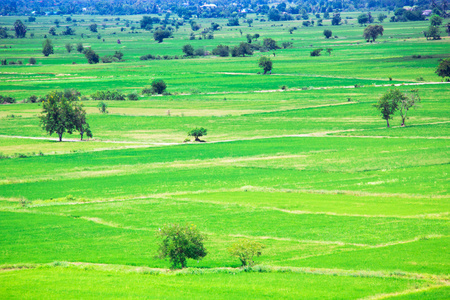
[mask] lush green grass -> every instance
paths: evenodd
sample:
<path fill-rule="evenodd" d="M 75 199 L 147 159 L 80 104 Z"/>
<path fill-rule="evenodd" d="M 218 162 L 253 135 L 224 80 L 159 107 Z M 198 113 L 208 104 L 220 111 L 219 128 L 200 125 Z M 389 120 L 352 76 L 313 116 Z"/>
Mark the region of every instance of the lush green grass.
<path fill-rule="evenodd" d="M 107 101 L 109 114 L 99 114 L 96 101 L 83 100 L 95 140 L 75 142 L 80 136 L 64 134 L 65 143 L 57 143 L 38 126 L 41 104 L 21 103 L 0 106 L 0 266 L 0 298 L 263 298 L 356 299 L 362 298 L 449 299 L 448 276 L 450 261 L 448 246 L 450 237 L 448 184 L 449 156 L 449 84 L 443 84 L 434 72 L 439 60 L 448 56 L 449 39 L 426 41 L 421 34 L 428 22 L 384 23 L 385 31 L 378 43 L 365 43 L 361 37 L 363 28 L 356 24 L 357 13 L 344 13 L 348 24 L 332 27 L 326 19 L 323 27 L 301 28 L 290 35 L 287 29 L 302 22 L 255 22 L 253 27 L 224 28 L 211 40 L 188 41 L 190 30 L 188 23 L 160 45 L 153 41 L 149 32 L 119 31 L 127 19 L 139 22 L 141 16 L 122 16 L 118 22 L 110 16 L 72 16 L 79 20 L 76 37 L 54 36 L 55 54 L 45 58 L 40 54 L 42 41 L 56 17 L 43 17 L 28 25 L 35 38 L 1 40 L 0 57 L 10 60 L 37 58 L 37 66 L 0 66 L 0 93 L 22 99 L 34 94 L 41 96 L 54 89 L 77 88 L 86 96 L 98 90 L 119 88 L 126 93 L 138 92 L 156 78 L 166 80 L 171 96 L 140 96 L 139 101 Z M 154 259 L 158 248 L 155 232 L 166 223 L 195 223 L 206 235 L 207 256 L 202 261 L 188 261 L 189 270 L 182 273 L 168 271 L 169 261 Z M 141 54 L 180 55 L 185 43 L 211 51 L 217 44 L 235 45 L 244 40 L 247 33 L 293 42 L 293 47 L 243 58 L 206 57 L 174 60 L 139 61 Z M 400 118 L 396 115 L 389 130 L 372 104 L 395 83 L 403 91 L 420 88 L 421 106 L 411 111 L 405 127 L 400 127 Z M 258 272 L 243 272 L 237 259 L 230 256 L 226 248 L 244 237 L 264 243 L 263 254 L 256 259 Z M 88 65 L 82 53 L 65 53 L 64 43 L 81 41 L 101 55 L 124 51 L 124 63 Z M 199 126 L 208 128 L 207 143 L 182 143 L 190 129 Z M 275 63 L 272 76 L 258 75 L 257 59 L 268 54 Z M 108 26 L 98 31 L 102 39 L 86 30 L 92 19 Z M 333 47 L 332 56 L 309 57 L 310 50 Z M 321 33 L 330 28 L 338 38 L 326 40 Z M 214 21 L 224 25 L 226 20 L 209 19 L 200 21 L 204 28 Z M 0 26 L 13 24 L 15 17 L 3 17 Z M 35 269 L 20 269 L 23 264 Z"/>

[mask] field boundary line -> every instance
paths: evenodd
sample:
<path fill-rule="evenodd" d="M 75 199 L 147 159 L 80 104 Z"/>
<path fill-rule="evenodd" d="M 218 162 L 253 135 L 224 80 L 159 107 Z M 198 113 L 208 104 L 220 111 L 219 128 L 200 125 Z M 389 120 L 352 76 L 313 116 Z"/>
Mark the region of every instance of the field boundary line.
<path fill-rule="evenodd" d="M 66 268 L 90 268 L 91 270 L 112 271 L 127 273 L 135 273 L 161 275 L 159 274 L 172 275 L 184 274 L 187 275 L 196 275 L 216 273 L 231 273 L 251 272 L 282 273 L 291 272 L 289 273 L 308 274 L 336 276 L 344 276 L 365 278 L 369 277 L 386 278 L 393 278 L 411 280 L 421 280 L 434 283 L 434 287 L 442 287 L 450 285 L 448 276 L 424 273 L 417 273 L 397 271 L 352 270 L 324 268 L 298 267 L 287 267 L 260 265 L 256 265 L 251 268 L 231 267 L 220 267 L 204 269 L 205 268 L 187 268 L 179 270 L 172 270 L 165 268 L 154 268 L 143 266 L 134 266 L 115 264 L 57 261 L 50 263 L 40 263 L 29 265 L 28 269 L 33 268 L 45 267 Z M 7 270 L 15 271 L 26 270 L 26 268 L 14 267 L 7 266 Z M 0 272 L 4 270 L 0 265 Z"/>
<path fill-rule="evenodd" d="M 418 288 L 408 289 L 400 292 L 386 293 L 379 294 L 366 297 L 362 298 L 359 299 L 361 300 L 375 300 L 386 299 L 398 296 L 408 295 L 422 292 L 434 289 L 437 289 L 442 288 L 449 285 L 447 282 L 446 284 L 442 284 L 427 286 L 429 287 Z"/>

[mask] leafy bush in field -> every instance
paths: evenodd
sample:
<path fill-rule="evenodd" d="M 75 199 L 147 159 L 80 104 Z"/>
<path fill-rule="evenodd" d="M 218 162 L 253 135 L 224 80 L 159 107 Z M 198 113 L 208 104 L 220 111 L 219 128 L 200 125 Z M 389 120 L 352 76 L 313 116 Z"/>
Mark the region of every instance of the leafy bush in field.
<path fill-rule="evenodd" d="M 99 102 L 97 106 L 98 110 L 99 108 L 100 113 L 108 113 L 107 109 L 108 105 L 105 102 L 101 101 L 103 102 Z"/>
<path fill-rule="evenodd" d="M 192 45 L 188 44 L 187 44 L 183 46 L 182 50 L 185 54 L 187 56 L 193 56 L 194 54 L 194 49 Z"/>
<path fill-rule="evenodd" d="M 321 48 L 317 49 L 316 49 L 310 52 L 310 56 L 319 56 L 321 55 L 321 51 L 323 51 L 323 49 Z"/>
<path fill-rule="evenodd" d="M 160 80 L 154 80 L 151 85 L 152 85 L 152 89 L 154 93 L 158 94 L 162 94 L 166 89 L 167 87 L 166 83 L 162 80 L 158 79 Z"/>
<path fill-rule="evenodd" d="M 228 21 L 227 26 L 237 26 L 241 25 L 239 23 L 239 19 L 237 18 L 229 18 Z"/>
<path fill-rule="evenodd" d="M 138 94 L 136 93 L 131 93 L 129 94 L 128 95 L 128 99 L 134 101 L 138 100 Z"/>
<path fill-rule="evenodd" d="M 3 104 L 8 104 L 15 103 L 16 101 L 16 99 L 10 96 L 4 96 L 0 95 L 0 103 Z"/>
<path fill-rule="evenodd" d="M 291 42 L 283 42 L 282 45 L 283 48 L 286 49 L 291 48 L 293 47 L 293 43 Z"/>
<path fill-rule="evenodd" d="M 323 31 L 323 33 L 327 40 L 328 39 L 332 36 L 332 31 L 327 29 Z"/>
<path fill-rule="evenodd" d="M 262 254 L 262 250 L 264 247 L 264 245 L 258 242 L 245 239 L 233 244 L 228 250 L 231 256 L 238 258 L 241 262 L 243 266 L 252 266 L 254 263 L 253 259 L 255 256 L 258 257 Z"/>
<path fill-rule="evenodd" d="M 444 78 L 446 77 L 450 77 L 450 58 L 449 58 L 442 60 L 439 64 L 436 71 L 434 72 L 439 76 Z"/>
<path fill-rule="evenodd" d="M 245 57 L 245 55 L 253 55 L 253 51 L 250 43 L 241 42 L 239 45 L 232 48 L 231 51 L 232 56 L 235 57 L 241 56 Z"/>
<path fill-rule="evenodd" d="M 32 65 L 36 64 L 36 59 L 34 58 L 30 58 L 29 60 L 29 64 Z"/>
<path fill-rule="evenodd" d="M 153 94 L 153 89 L 149 87 L 145 87 L 142 91 L 141 93 L 144 95 Z"/>
<path fill-rule="evenodd" d="M 80 99 L 79 98 L 81 97 L 81 91 L 80 93 L 77 89 L 71 88 L 69 89 L 65 89 L 64 92 L 64 97 L 67 97 L 65 98 L 71 101 L 75 101 Z"/>
<path fill-rule="evenodd" d="M 140 60 L 154 60 L 157 58 L 153 55 L 149 54 L 145 55 L 144 55 L 140 57 Z"/>
<path fill-rule="evenodd" d="M 230 52 L 229 47 L 227 46 L 222 45 L 218 45 L 214 50 L 213 48 L 212 54 L 215 55 L 223 57 L 228 57 Z"/>
<path fill-rule="evenodd" d="M 198 128 L 195 128 L 191 130 L 188 132 L 188 136 L 191 136 L 195 138 L 195 141 L 202 142 L 199 138 L 199 137 L 208 135 L 207 134 L 207 129 L 206 129 L 202 127 Z"/>
<path fill-rule="evenodd" d="M 46 57 L 54 53 L 53 45 L 52 44 L 50 39 L 46 39 L 43 44 L 43 48 L 42 52 Z"/>
<path fill-rule="evenodd" d="M 109 90 L 105 91 L 98 91 L 90 96 L 94 100 L 126 100 L 126 95 L 117 90 L 113 91 Z"/>
<path fill-rule="evenodd" d="M 32 103 L 36 103 L 38 99 L 39 98 L 35 95 L 31 95 L 28 99 L 28 102 Z"/>
<path fill-rule="evenodd" d="M 99 62 L 99 55 L 94 52 L 95 51 L 90 48 L 88 48 L 84 50 L 85 57 L 88 59 L 88 63 L 91 64 L 95 64 Z"/>
<path fill-rule="evenodd" d="M 186 267 L 187 258 L 199 260 L 206 256 L 207 252 L 203 244 L 205 237 L 197 228 L 195 225 L 188 225 L 182 226 L 178 224 L 172 224 L 170 225 L 166 225 L 157 231 L 157 237 L 161 238 L 159 246 L 159 258 L 164 259 L 168 257 L 172 265 L 173 269 Z"/>

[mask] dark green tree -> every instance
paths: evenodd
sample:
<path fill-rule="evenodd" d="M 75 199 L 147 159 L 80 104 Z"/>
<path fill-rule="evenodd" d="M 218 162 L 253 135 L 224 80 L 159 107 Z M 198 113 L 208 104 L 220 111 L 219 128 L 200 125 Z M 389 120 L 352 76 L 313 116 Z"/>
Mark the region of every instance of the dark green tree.
<path fill-rule="evenodd" d="M 332 31 L 327 29 L 323 31 L 323 33 L 327 40 L 328 39 L 332 36 Z"/>
<path fill-rule="evenodd" d="M 439 64 L 436 71 L 434 72 L 439 76 L 444 78 L 446 77 L 450 77 L 450 58 L 446 58 L 448 59 L 443 59 Z"/>
<path fill-rule="evenodd" d="M 16 20 L 13 26 L 15 32 L 15 36 L 18 38 L 25 38 L 27 30 L 27 27 L 23 24 L 21 20 Z"/>
<path fill-rule="evenodd" d="M 199 260 L 206 256 L 207 252 L 202 242 L 207 238 L 197 229 L 196 225 L 188 225 L 182 226 L 178 224 L 165 225 L 165 226 L 157 231 L 157 237 L 161 239 L 158 252 L 161 259 L 169 258 L 173 269 L 182 268 L 186 267 L 187 263 L 187 259 L 192 259 Z"/>
<path fill-rule="evenodd" d="M 72 44 L 71 43 L 67 43 L 66 42 L 65 47 L 68 53 L 72 53 L 71 52 L 74 48 Z"/>
<path fill-rule="evenodd" d="M 264 71 L 263 75 L 264 74 L 268 73 L 266 72 L 271 72 L 271 71 L 273 67 L 273 62 L 270 60 L 271 59 L 265 56 L 262 56 L 259 61 L 259 67 L 263 69 Z"/>
<path fill-rule="evenodd" d="M 263 42 L 263 46 L 268 50 L 273 50 L 280 49 L 280 48 L 277 44 L 277 43 L 274 39 L 270 38 L 264 38 Z"/>
<path fill-rule="evenodd" d="M 194 54 L 194 49 L 191 44 L 187 44 L 183 46 L 182 50 L 185 54 L 187 56 L 193 56 Z"/>
<path fill-rule="evenodd" d="M 399 89 L 394 89 L 394 90 L 390 90 L 384 94 L 374 106 L 377 110 L 379 110 L 383 120 L 384 119 L 385 119 L 387 123 L 387 127 L 390 128 L 389 119 L 392 119 L 394 114 L 398 108 L 399 103 L 404 96 Z"/>
<path fill-rule="evenodd" d="M 153 34 L 154 40 L 158 42 L 159 43 L 163 42 L 164 39 L 172 36 L 172 32 L 170 30 L 158 28 Z"/>
<path fill-rule="evenodd" d="M 94 52 L 95 51 L 90 48 L 86 48 L 84 52 L 89 64 L 97 64 L 99 61 L 99 55 Z"/>
<path fill-rule="evenodd" d="M 381 35 L 382 37 L 384 29 L 383 26 L 379 25 L 370 25 L 366 27 L 363 33 L 363 37 L 367 40 L 365 41 L 369 42 L 371 38 L 374 43 L 376 39 L 376 38 Z"/>
<path fill-rule="evenodd" d="M 213 48 L 212 54 L 215 55 L 223 57 L 228 57 L 230 51 L 228 46 L 222 45 L 218 45 L 214 50 Z"/>
<path fill-rule="evenodd" d="M 167 87 L 166 83 L 162 80 L 160 79 L 156 79 L 158 80 L 153 80 L 152 85 L 151 83 L 153 92 L 157 94 L 163 94 Z"/>
<path fill-rule="evenodd" d="M 203 141 L 198 138 L 207 135 L 207 129 L 201 127 L 199 128 L 195 128 L 191 130 L 188 132 L 188 136 L 191 136 L 195 138 L 195 141 L 200 142 L 202 142 Z"/>
<path fill-rule="evenodd" d="M 98 28 L 97 24 L 94 23 L 89 26 L 90 31 L 94 33 L 98 32 L 97 26 Z"/>
<path fill-rule="evenodd" d="M 76 45 L 76 50 L 80 53 L 82 53 L 84 50 L 83 44 L 81 42 Z"/>
<path fill-rule="evenodd" d="M 49 55 L 54 53 L 53 46 L 50 39 L 46 39 L 43 44 L 43 48 L 42 52 L 44 55 L 44 56 L 48 57 Z"/>
<path fill-rule="evenodd" d="M 71 101 L 67 100 L 62 93 L 54 91 L 47 95 L 45 100 L 42 105 L 43 109 L 40 118 L 42 128 L 49 134 L 57 133 L 59 137 L 59 141 L 62 141 L 62 137 L 65 132 L 71 134 L 75 130 L 74 117 L 74 110 Z"/>

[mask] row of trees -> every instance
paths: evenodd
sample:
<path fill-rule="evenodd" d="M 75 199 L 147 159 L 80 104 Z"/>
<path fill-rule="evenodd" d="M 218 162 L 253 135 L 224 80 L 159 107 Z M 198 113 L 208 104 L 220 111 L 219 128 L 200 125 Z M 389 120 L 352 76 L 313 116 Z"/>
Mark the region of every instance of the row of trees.
<path fill-rule="evenodd" d="M 180 268 L 185 268 L 187 265 L 187 259 L 202 260 L 208 253 L 208 252 L 204 245 L 204 241 L 208 238 L 204 234 L 199 231 L 197 227 L 193 224 L 189 225 L 169 224 L 158 230 L 156 234 L 159 239 L 159 245 L 158 252 L 160 260 L 168 258 L 171 264 L 171 268 L 175 269 Z M 247 239 L 243 239 L 238 242 L 231 245 L 228 249 L 230 255 L 239 259 L 243 267 L 248 266 L 252 266 L 254 263 L 254 257 L 258 257 L 262 254 L 263 244 L 253 241 Z"/>
<path fill-rule="evenodd" d="M 417 89 L 413 89 L 408 92 L 404 93 L 397 89 L 392 89 L 385 93 L 378 101 L 378 103 L 374 104 L 374 107 L 379 110 L 382 117 L 387 123 L 387 127 L 390 127 L 389 120 L 393 118 L 394 114 L 398 111 L 402 120 L 401 126 L 405 126 L 405 122 L 408 117 L 408 113 L 411 109 L 415 109 L 417 105 L 421 100 Z"/>

